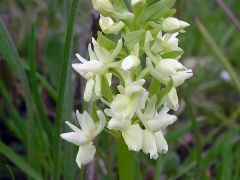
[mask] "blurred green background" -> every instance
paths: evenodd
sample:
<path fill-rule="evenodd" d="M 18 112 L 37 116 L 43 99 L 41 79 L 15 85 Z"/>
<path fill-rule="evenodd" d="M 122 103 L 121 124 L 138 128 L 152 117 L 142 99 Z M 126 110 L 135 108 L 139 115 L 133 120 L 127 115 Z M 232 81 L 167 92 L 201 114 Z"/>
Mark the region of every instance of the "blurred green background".
<path fill-rule="evenodd" d="M 66 40 L 67 28 L 73 0 L 0 0 L 0 16 L 1 20 L 0 37 L 0 179 L 48 179 L 52 178 L 55 151 L 52 135 L 55 131 L 54 127 L 57 108 L 61 91 L 62 77 L 61 72 L 64 66 L 70 70 L 66 75 L 65 92 L 62 96 L 63 104 L 62 115 L 60 124 L 61 132 L 66 132 L 65 126 L 62 122 L 67 120 L 71 121 L 75 118 L 73 113 L 77 109 L 82 110 L 85 105 L 82 100 L 84 81 L 79 75 L 75 76 L 70 66 L 75 60 L 74 53 L 79 53 L 87 58 L 87 45 L 92 36 L 96 36 L 98 29 L 98 15 L 92 8 L 91 1 L 85 0 L 80 0 L 75 19 L 75 26 L 72 34 L 68 31 L 73 43 L 70 49 L 66 48 L 68 45 Z M 175 7 L 177 11 L 176 16 L 181 19 L 190 23 L 191 27 L 187 29 L 187 33 L 180 35 L 180 46 L 185 52 L 181 60 L 189 68 L 193 68 L 194 76 L 183 87 L 179 88 L 180 106 L 178 113 L 179 119 L 168 131 L 166 137 L 169 144 L 169 151 L 166 155 L 162 155 L 155 161 L 151 160 L 143 153 L 134 153 L 136 179 L 209 179 L 240 180 L 240 87 L 239 83 L 240 65 L 240 0 L 177 0 Z M 117 159 L 116 144 L 113 138 L 104 131 L 97 139 L 97 154 L 93 162 L 79 170 L 75 162 L 77 147 L 61 141 L 59 170 L 63 179 L 117 179 Z M 67 64 L 63 62 L 70 59 Z"/>

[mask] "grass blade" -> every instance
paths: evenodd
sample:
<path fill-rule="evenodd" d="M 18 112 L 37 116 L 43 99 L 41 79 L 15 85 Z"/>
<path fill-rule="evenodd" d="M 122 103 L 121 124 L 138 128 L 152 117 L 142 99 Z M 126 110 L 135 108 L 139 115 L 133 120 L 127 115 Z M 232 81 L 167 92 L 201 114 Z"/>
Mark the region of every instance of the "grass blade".
<path fill-rule="evenodd" d="M 62 118 L 63 114 L 62 115 L 63 104 L 66 82 L 68 71 L 68 62 L 70 57 L 72 42 L 73 36 L 74 22 L 79 2 L 79 0 L 73 0 L 67 29 L 67 33 L 65 42 L 64 53 L 64 57 L 62 66 L 60 84 L 59 88 L 59 92 L 57 100 L 56 119 L 55 122 L 54 141 L 53 154 L 54 158 L 53 169 L 53 178 L 54 180 L 58 180 L 60 176 L 60 138 L 59 134 L 60 134 Z"/>
<path fill-rule="evenodd" d="M 34 133 L 34 124 L 32 100 L 31 91 L 27 77 L 27 76 L 21 63 L 19 55 L 13 42 L 4 24 L 0 18 L 0 40 L 1 38 L 0 45 L 0 53 L 6 61 L 10 68 L 12 68 L 13 72 L 15 72 L 15 76 L 19 79 L 23 88 L 24 95 L 26 103 L 27 109 L 27 117 L 28 121 L 27 126 L 29 132 L 33 131 Z M 27 149 L 28 161 L 34 164 L 37 161 L 33 160 L 35 159 L 34 151 L 32 147 L 35 147 L 34 142 L 33 133 L 30 133 L 29 135 L 28 133 Z"/>
<path fill-rule="evenodd" d="M 230 62 L 225 56 L 219 48 L 216 43 L 212 36 L 210 34 L 199 19 L 197 17 L 196 21 L 198 28 L 206 41 L 211 50 L 216 56 L 219 60 L 220 62 L 229 73 L 232 79 L 232 80 L 239 92 L 240 94 L 240 81 L 237 74 L 234 69 L 230 63 Z"/>
<path fill-rule="evenodd" d="M 17 167 L 23 171 L 28 175 L 34 179 L 37 180 L 43 180 L 43 178 L 33 169 L 32 168 L 29 164 L 26 163 L 24 159 L 23 159 L 18 155 L 9 147 L 2 142 L 0 140 L 0 153 L 1 153 L 7 158 L 13 162 Z"/>
<path fill-rule="evenodd" d="M 32 26 L 29 43 L 29 56 L 30 78 L 32 89 L 34 101 L 35 101 L 36 109 L 41 119 L 41 121 L 40 121 L 43 128 L 45 129 L 49 139 L 53 138 L 52 137 L 51 129 L 51 125 L 49 122 L 49 120 L 45 112 L 43 105 L 41 101 L 40 94 L 39 94 L 37 81 L 36 74 L 36 66 L 35 62 L 36 60 L 35 56 L 36 46 L 35 27 L 33 24 Z"/>

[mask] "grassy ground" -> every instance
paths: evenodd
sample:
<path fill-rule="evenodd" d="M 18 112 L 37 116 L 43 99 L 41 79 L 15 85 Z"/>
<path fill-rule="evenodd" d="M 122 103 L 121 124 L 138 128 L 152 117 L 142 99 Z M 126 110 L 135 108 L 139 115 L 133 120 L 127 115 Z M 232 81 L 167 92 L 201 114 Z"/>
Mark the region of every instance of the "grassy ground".
<path fill-rule="evenodd" d="M 116 144 L 111 136 L 104 132 L 98 139 L 97 155 L 94 161 L 80 171 L 75 164 L 76 147 L 61 141 L 60 155 L 61 159 L 56 167 L 54 161 L 58 147 L 54 139 L 58 138 L 58 124 L 63 132 L 65 127 L 62 122 L 73 119 L 73 110 L 84 107 L 82 101 L 83 81 L 79 76 L 75 77 L 72 69 L 67 70 L 71 61 L 66 61 L 70 59 L 76 60 L 72 55 L 78 52 L 85 56 L 88 42 L 91 36 L 95 36 L 98 29 L 97 21 L 98 15 L 93 11 L 91 3 L 86 0 L 80 0 L 75 19 L 75 27 L 71 31 L 71 8 L 74 1 L 64 0 L 0 0 L 0 151 L 0 179 L 24 179 L 28 176 L 34 179 L 50 179 L 57 167 L 64 179 L 75 179 L 79 177 L 86 179 L 93 179 L 97 177 L 104 179 L 117 179 L 117 167 Z M 219 0 L 178 0 L 176 4 L 177 16 L 191 24 L 186 33 L 180 37 L 180 45 L 185 51 L 182 61 L 194 71 L 194 77 L 190 79 L 186 85 L 180 88 L 180 108 L 178 112 L 179 120 L 168 130 L 167 139 L 169 143 L 169 152 L 165 155 L 161 155 L 157 161 L 151 161 L 142 153 L 134 154 L 136 166 L 136 179 L 211 179 L 236 180 L 240 179 L 240 87 L 239 83 L 240 61 L 240 21 L 240 1 L 234 0 L 223 1 Z M 223 2 L 229 9 L 224 8 Z"/>

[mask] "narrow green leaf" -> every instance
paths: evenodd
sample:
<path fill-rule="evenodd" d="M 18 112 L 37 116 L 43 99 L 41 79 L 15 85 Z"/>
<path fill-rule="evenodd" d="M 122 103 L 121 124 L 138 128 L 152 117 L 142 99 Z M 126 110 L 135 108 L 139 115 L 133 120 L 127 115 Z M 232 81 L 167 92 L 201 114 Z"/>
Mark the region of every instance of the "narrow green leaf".
<path fill-rule="evenodd" d="M 220 61 L 220 62 L 223 66 L 229 73 L 232 79 L 232 80 L 239 92 L 240 94 L 240 80 L 236 72 L 233 67 L 230 63 L 230 62 L 222 52 L 219 48 L 217 44 L 213 38 L 207 30 L 199 19 L 196 19 L 196 21 L 198 28 L 203 36 L 207 43 L 210 48 L 210 49 L 217 58 L 216 59 Z"/>
<path fill-rule="evenodd" d="M 136 21 L 137 24 L 141 24 L 147 22 L 145 21 L 154 20 L 160 20 L 171 8 L 174 4 L 176 0 L 162 0 L 150 5 L 149 7 L 145 8 L 145 10 L 137 16 L 135 21 Z"/>
<path fill-rule="evenodd" d="M 101 92 L 104 98 L 106 98 L 107 101 L 111 102 L 113 99 L 113 97 L 111 89 L 108 83 L 108 81 L 106 77 L 107 76 L 102 75 L 101 78 Z"/>
<path fill-rule="evenodd" d="M 170 81 L 169 82 L 166 87 L 161 90 L 157 95 L 157 100 L 156 107 L 159 107 L 160 106 L 163 99 L 171 90 L 173 87 L 173 81 L 172 80 Z"/>
<path fill-rule="evenodd" d="M 149 97 L 151 97 L 155 94 L 159 93 L 161 84 L 161 82 L 153 78 L 150 86 L 148 90 L 149 94 Z"/>
<path fill-rule="evenodd" d="M 37 81 L 36 74 L 36 63 L 35 65 L 36 57 L 35 59 L 36 46 L 35 27 L 33 24 L 32 26 L 29 43 L 29 60 L 30 74 L 30 78 L 32 89 L 34 101 L 36 106 L 36 110 L 38 113 L 41 119 L 40 123 L 46 132 L 50 140 L 52 139 L 52 135 L 51 130 L 52 128 L 48 118 L 45 112 L 43 105 L 41 101 L 40 94 L 39 94 Z"/>
<path fill-rule="evenodd" d="M 61 72 L 61 77 L 60 81 L 59 90 L 57 101 L 56 116 L 55 122 L 54 137 L 53 158 L 54 159 L 53 164 L 53 179 L 55 180 L 59 180 L 60 178 L 60 167 L 61 169 L 60 162 L 61 162 L 60 153 L 61 149 L 60 148 L 60 139 L 59 135 L 60 135 L 62 121 L 64 101 L 64 95 L 66 87 L 66 82 L 68 71 L 68 62 L 70 58 L 72 45 L 73 41 L 73 37 L 74 23 L 76 15 L 79 2 L 79 0 L 73 0 L 71 9 L 68 23 L 66 39 L 65 41 L 64 54 L 63 62 Z"/>
<path fill-rule="evenodd" d="M 5 87 L 1 79 L 0 80 L 0 91 L 2 96 L 4 100 L 8 110 L 10 114 L 11 114 L 14 121 L 14 123 L 20 139 L 24 142 L 26 143 L 27 139 L 27 135 L 25 129 L 25 124 L 23 120 L 22 120 L 20 115 L 14 106 L 11 101 L 11 99 L 6 88 Z"/>
<path fill-rule="evenodd" d="M 174 51 L 167 51 L 162 53 L 161 56 L 163 59 L 170 58 L 174 59 L 180 56 L 184 53 L 183 50 L 178 50 Z"/>
<path fill-rule="evenodd" d="M 11 67 L 13 72 L 15 72 L 15 76 L 19 79 L 23 88 L 24 95 L 26 103 L 27 109 L 27 117 L 28 121 L 27 126 L 28 130 L 31 131 L 35 132 L 34 129 L 35 124 L 34 123 L 33 109 L 32 102 L 32 95 L 29 83 L 25 72 L 21 62 L 20 63 L 20 58 L 16 48 L 4 24 L 0 18 L 0 40 L 1 38 L 0 45 L 0 53 L 6 61 L 9 66 L 10 67 Z M 34 163 L 35 161 L 35 157 L 33 149 L 34 143 L 33 133 L 31 133 L 26 137 L 28 137 L 27 146 L 27 152 L 29 162 Z"/>
<path fill-rule="evenodd" d="M 37 180 L 43 180 L 43 179 L 40 174 L 39 174 L 33 169 L 32 168 L 30 164 L 29 166 L 28 162 L 27 164 L 23 158 L 18 155 L 9 147 L 2 142 L 0 140 L 0 153 L 1 153 L 7 158 L 14 163 L 17 167 L 23 171 L 28 175 L 34 179 Z"/>
<path fill-rule="evenodd" d="M 135 44 L 143 40 L 144 40 L 145 36 L 145 30 L 138 30 L 140 31 L 136 31 L 128 33 L 123 35 L 124 41 L 125 39 L 125 44 L 129 50 L 131 50 Z"/>
<path fill-rule="evenodd" d="M 101 32 L 98 32 L 98 38 L 97 40 L 100 46 L 107 48 L 109 50 L 114 50 L 117 45 L 117 44 L 108 38 L 104 36 Z M 122 49 L 119 54 L 120 57 L 123 57 L 127 56 L 126 51 L 125 53 Z"/>

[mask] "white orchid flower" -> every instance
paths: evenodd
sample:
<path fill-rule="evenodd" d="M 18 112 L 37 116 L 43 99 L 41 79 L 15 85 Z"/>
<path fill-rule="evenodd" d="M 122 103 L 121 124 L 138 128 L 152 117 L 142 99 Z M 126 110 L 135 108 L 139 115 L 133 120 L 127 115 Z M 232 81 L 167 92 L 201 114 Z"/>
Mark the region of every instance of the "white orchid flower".
<path fill-rule="evenodd" d="M 100 17 L 99 24 L 103 32 L 107 34 L 113 34 L 117 35 L 122 29 L 125 25 L 126 24 L 121 21 L 117 22 L 115 22 L 111 19 L 113 18 L 107 17 L 105 17 L 101 15 Z"/>
<path fill-rule="evenodd" d="M 157 101 L 157 97 L 154 95 L 149 101 L 145 109 L 145 113 L 142 113 L 141 108 L 139 105 L 137 108 L 137 114 L 139 118 L 143 124 L 145 128 L 145 130 L 143 130 L 143 145 L 142 149 L 144 153 L 149 154 L 151 159 L 157 159 L 158 157 L 158 153 L 166 153 L 168 150 L 168 146 L 166 141 L 163 135 L 163 130 L 169 125 L 173 124 L 177 119 L 177 117 L 173 115 L 168 114 L 169 109 L 165 106 L 162 109 L 158 114 L 156 107 L 155 106 Z M 146 100 L 144 103 L 145 104 Z"/>
<path fill-rule="evenodd" d="M 162 36 L 162 32 L 160 31 L 157 36 L 157 37 L 152 46 L 151 49 L 154 53 L 161 53 L 175 51 L 183 52 L 184 51 L 180 48 L 178 46 L 179 39 L 177 37 L 179 33 L 177 33 L 171 34 L 167 33 L 163 35 Z M 178 59 L 182 56 L 180 56 L 176 58 Z"/>
<path fill-rule="evenodd" d="M 187 27 L 191 26 L 190 25 L 190 24 L 180 20 L 176 19 L 178 18 L 171 17 L 167 17 L 169 18 L 165 18 L 162 22 L 161 25 L 161 29 L 165 32 L 170 33 L 174 33 L 180 31 L 181 31 Z"/>
<path fill-rule="evenodd" d="M 76 54 L 77 57 L 81 63 L 78 63 L 72 64 L 73 69 L 79 73 L 81 75 L 87 80 L 86 86 L 84 94 L 84 100 L 86 101 L 90 101 L 93 96 L 93 91 L 97 97 L 101 97 L 101 76 L 106 76 L 106 77 L 108 81 L 109 85 L 111 85 L 111 80 L 112 74 L 107 72 L 109 68 L 111 68 L 115 67 L 120 66 L 120 62 L 114 62 L 122 47 L 122 40 L 120 39 L 114 51 L 112 52 L 102 47 L 96 42 L 94 38 L 93 37 L 92 42 L 94 47 L 94 51 L 92 50 L 91 45 L 90 43 L 88 47 L 88 48 L 90 59 L 89 61 L 85 59 L 78 54 Z"/>
<path fill-rule="evenodd" d="M 111 117 L 110 121 L 108 123 L 108 128 L 111 129 L 116 130 L 120 130 L 124 139 L 125 142 L 130 150 L 137 151 L 139 151 L 142 147 L 142 130 L 138 124 L 132 124 L 131 120 L 135 113 L 137 104 L 139 98 L 146 90 L 142 87 L 145 82 L 146 81 L 142 79 L 140 80 L 129 83 L 124 89 L 122 86 L 117 87 L 119 88 L 120 94 L 118 94 L 110 105 L 110 109 L 105 109 L 105 113 L 110 117 Z"/>
<path fill-rule="evenodd" d="M 78 146 L 79 146 L 79 150 L 76 158 L 76 162 L 80 169 L 81 168 L 83 164 L 84 165 L 92 161 L 93 160 L 96 149 L 92 142 L 95 137 L 103 130 L 106 123 L 105 117 L 102 111 L 97 111 L 97 114 L 100 120 L 98 124 L 94 124 L 94 122 L 92 118 L 86 111 L 82 114 L 81 114 L 77 111 L 76 110 L 76 114 L 78 122 L 81 128 L 82 129 L 80 129 L 69 122 L 67 120 L 66 124 L 74 131 L 72 132 L 60 134 L 61 138 L 65 140 Z"/>
<path fill-rule="evenodd" d="M 176 60 L 172 59 L 164 59 L 159 61 L 155 68 L 154 68 L 150 58 L 147 58 L 146 63 L 150 73 L 152 76 L 165 84 L 166 84 L 172 79 L 174 83 L 174 87 L 176 87 L 182 84 L 187 79 L 193 76 L 193 73 L 191 69 L 188 69 L 181 64 L 181 63 Z"/>

